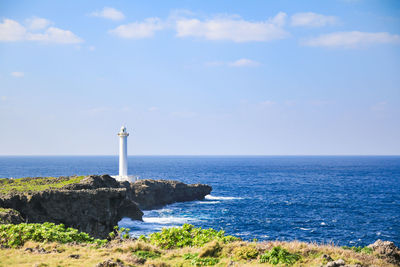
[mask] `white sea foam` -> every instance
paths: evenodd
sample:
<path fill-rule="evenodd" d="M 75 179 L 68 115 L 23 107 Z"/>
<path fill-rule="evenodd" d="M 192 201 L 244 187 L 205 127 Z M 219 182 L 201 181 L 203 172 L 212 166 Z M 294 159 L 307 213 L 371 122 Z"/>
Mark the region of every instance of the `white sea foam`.
<path fill-rule="evenodd" d="M 174 210 L 166 208 L 165 208 L 162 209 L 154 210 L 154 212 L 161 213 L 170 213 Z"/>
<path fill-rule="evenodd" d="M 166 224 L 181 224 L 189 222 L 197 221 L 197 220 L 193 218 L 181 217 L 143 217 L 143 221 L 147 223 Z"/>
<path fill-rule="evenodd" d="M 217 204 L 222 202 L 220 201 L 197 201 L 194 203 L 199 204 Z"/>
<path fill-rule="evenodd" d="M 239 200 L 244 198 L 238 197 L 231 197 L 217 196 L 207 195 L 206 194 L 205 199 L 210 200 Z"/>
<path fill-rule="evenodd" d="M 309 228 L 304 228 L 300 227 L 299 229 L 305 231 L 309 231 L 313 229 Z"/>

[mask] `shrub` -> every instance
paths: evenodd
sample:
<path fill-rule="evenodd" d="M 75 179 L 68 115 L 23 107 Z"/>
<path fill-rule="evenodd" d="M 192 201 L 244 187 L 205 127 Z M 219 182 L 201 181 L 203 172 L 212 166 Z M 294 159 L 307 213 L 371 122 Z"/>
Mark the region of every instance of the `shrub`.
<path fill-rule="evenodd" d="M 199 254 L 200 259 L 201 258 L 208 257 L 218 257 L 222 248 L 218 242 L 216 241 L 212 241 L 204 246 Z"/>
<path fill-rule="evenodd" d="M 23 245 L 27 241 L 68 243 L 74 242 L 79 243 L 95 243 L 98 245 L 104 245 L 107 241 L 105 240 L 95 239 L 84 232 L 80 232 L 76 229 L 72 228 L 67 228 L 62 224 L 57 225 L 53 223 L 46 222 L 42 224 L 36 223 L 29 224 L 27 223 L 15 224 L 8 224 L 0 225 L 0 245 L 7 247 L 18 247 Z"/>
<path fill-rule="evenodd" d="M 196 266 L 209 266 L 217 264 L 219 261 L 219 259 L 210 257 L 207 257 L 199 258 L 198 253 L 190 254 L 192 253 L 186 253 L 188 254 L 184 254 L 183 257 L 186 260 L 191 260 L 191 265 Z"/>
<path fill-rule="evenodd" d="M 289 252 L 285 249 L 279 246 L 277 246 L 266 252 L 264 254 L 260 256 L 260 263 L 268 263 L 276 265 L 278 264 L 282 264 L 291 265 L 293 264 L 301 258 L 299 254 L 293 254 Z"/>
<path fill-rule="evenodd" d="M 129 231 L 130 233 L 130 229 L 128 228 L 119 228 L 119 226 L 114 226 L 113 232 L 110 232 L 108 236 L 109 236 L 109 240 L 118 239 L 128 239 L 130 238 Z"/>
<path fill-rule="evenodd" d="M 185 224 L 181 227 L 163 228 L 161 232 L 151 233 L 148 238 L 144 236 L 140 236 L 139 240 L 145 241 L 160 247 L 168 249 L 171 248 L 179 248 L 189 246 L 202 246 L 207 243 L 214 240 L 224 243 L 232 242 L 240 239 L 232 236 L 225 236 L 225 232 L 223 230 L 219 231 L 210 228 L 210 229 L 195 228 L 193 225 Z"/>
<path fill-rule="evenodd" d="M 371 254 L 373 251 L 373 249 L 365 246 L 365 247 L 358 246 L 358 247 L 353 246 L 351 247 L 346 246 L 342 246 L 342 248 L 348 250 L 352 250 L 358 253 L 360 253 Z"/>
<path fill-rule="evenodd" d="M 254 247 L 250 246 L 239 246 L 241 247 L 236 247 L 233 251 L 234 256 L 235 260 L 249 260 L 257 258 L 258 254 L 258 252 Z"/>
<path fill-rule="evenodd" d="M 132 253 L 135 255 L 139 258 L 146 259 L 146 260 L 149 259 L 154 259 L 160 257 L 160 253 L 152 251 L 149 251 L 139 250 Z"/>

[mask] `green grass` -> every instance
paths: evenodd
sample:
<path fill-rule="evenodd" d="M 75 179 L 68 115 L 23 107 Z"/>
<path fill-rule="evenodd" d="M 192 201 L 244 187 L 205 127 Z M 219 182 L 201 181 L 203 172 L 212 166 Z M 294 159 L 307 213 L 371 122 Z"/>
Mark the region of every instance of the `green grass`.
<path fill-rule="evenodd" d="M 3 208 L 0 207 L 0 213 L 6 213 L 12 210 L 13 209 Z"/>
<path fill-rule="evenodd" d="M 292 265 L 301 258 L 299 254 L 293 254 L 289 252 L 285 249 L 280 246 L 277 246 L 266 252 L 264 254 L 260 256 L 260 263 L 269 263 L 275 265 L 279 264 Z"/>
<path fill-rule="evenodd" d="M 47 177 L 29 178 L 10 179 L 4 178 L 0 179 L 0 194 L 7 194 L 13 192 L 30 192 L 28 191 L 35 192 L 42 191 L 48 189 L 60 188 L 66 185 L 78 183 L 86 176 L 72 176 L 70 177 L 61 177 L 57 178 L 53 177 Z"/>
<path fill-rule="evenodd" d="M 147 260 L 148 259 L 153 259 L 158 258 L 160 257 L 160 253 L 159 253 L 152 251 L 139 250 L 132 253 L 138 257 L 138 258 L 142 258 Z"/>
<path fill-rule="evenodd" d="M 242 247 L 237 247 L 233 250 L 234 258 L 239 261 L 242 260 L 248 260 L 257 258 L 258 254 L 258 250 L 251 246 L 240 246 Z"/>
<path fill-rule="evenodd" d="M 373 251 L 373 249 L 368 247 L 360 247 L 362 246 L 356 247 L 354 246 L 350 247 L 346 246 L 342 246 L 342 248 L 348 250 L 352 250 L 358 253 L 360 253 L 371 254 Z"/>
<path fill-rule="evenodd" d="M 226 266 L 230 265 L 241 266 L 291 266 L 295 267 L 306 266 L 320 266 L 326 264 L 324 254 L 328 255 L 333 259 L 342 259 L 348 264 L 359 264 L 365 266 L 394 266 L 385 259 L 373 254 L 363 253 L 366 248 L 358 247 L 351 248 L 328 245 L 319 245 L 315 243 L 272 241 L 262 243 L 241 241 L 236 238 L 225 236 L 224 232 L 211 229 L 196 228 L 191 225 L 185 225 L 170 231 L 164 230 L 158 235 L 154 235 L 141 240 L 125 239 L 119 235 L 126 229 L 114 228 L 115 239 L 109 240 L 97 240 L 75 229 L 51 223 L 38 224 L 0 225 L 0 267 L 7 266 L 33 266 L 41 263 L 50 266 L 94 266 L 111 258 L 115 262 L 120 262 L 128 266 L 137 264 L 138 260 L 148 266 L 179 266 L 183 267 L 200 266 Z M 45 253 L 27 252 L 27 248 L 34 249 L 44 249 Z M 71 258 L 70 254 L 80 254 L 79 259 Z M 177 239 L 179 244 L 171 248 L 171 242 L 177 244 Z"/>
<path fill-rule="evenodd" d="M 223 230 L 219 231 L 212 229 L 207 229 L 197 228 L 189 224 L 185 224 L 181 227 L 163 228 L 161 232 L 157 232 L 153 233 L 148 237 L 142 235 L 139 239 L 143 241 L 148 242 L 161 248 L 169 249 L 171 248 L 194 247 L 199 247 L 213 240 L 222 242 L 223 243 L 227 243 L 240 240 L 239 238 L 233 236 L 225 235 L 225 232 Z"/>
<path fill-rule="evenodd" d="M 216 264 L 220 261 L 219 260 L 218 258 L 208 257 L 199 257 L 198 253 L 187 253 L 182 256 L 184 260 L 188 260 L 192 266 L 211 266 Z"/>
<path fill-rule="evenodd" d="M 67 228 L 62 224 L 57 225 L 53 223 L 45 223 L 41 224 L 37 223 L 27 224 L 29 223 L 13 224 L 6 224 L 0 225 L 0 245 L 7 247 L 19 247 L 28 241 L 43 242 L 76 243 L 95 243 L 99 245 L 105 244 L 107 240 L 94 239 L 84 232 L 80 232 L 76 229 L 72 228 Z"/>

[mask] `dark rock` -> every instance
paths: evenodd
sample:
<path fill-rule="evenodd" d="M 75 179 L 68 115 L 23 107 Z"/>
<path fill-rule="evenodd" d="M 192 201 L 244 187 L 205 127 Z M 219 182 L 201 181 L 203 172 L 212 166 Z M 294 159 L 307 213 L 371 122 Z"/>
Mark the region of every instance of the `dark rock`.
<path fill-rule="evenodd" d="M 24 220 L 20 213 L 17 211 L 13 209 L 6 209 L 4 210 L 0 210 L 0 224 L 18 224 L 24 222 Z"/>
<path fill-rule="evenodd" d="M 185 184 L 181 182 L 168 180 L 140 180 L 130 184 L 131 193 L 130 194 L 132 200 L 139 204 L 140 207 L 144 209 L 150 209 L 177 202 L 201 200 L 207 195 L 211 193 L 212 187 L 204 184 Z"/>
<path fill-rule="evenodd" d="M 123 217 L 128 217 L 134 220 L 141 220 L 143 213 L 133 201 L 129 198 L 126 188 L 114 187 L 119 184 L 116 180 L 107 175 L 101 176 L 90 176 L 83 179 L 82 184 L 76 184 L 76 187 L 70 186 L 60 189 L 52 189 L 39 192 L 23 193 L 14 193 L 0 196 L 0 207 L 5 207 L 14 209 L 19 211 L 28 223 L 35 223 L 52 222 L 58 224 L 62 223 L 68 227 L 72 227 L 87 233 L 97 238 L 106 238 L 108 234 Z M 79 189 L 83 187 L 92 189 Z"/>
<path fill-rule="evenodd" d="M 323 253 L 322 258 L 328 262 L 333 261 L 333 260 L 329 255 L 325 254 L 324 255 Z"/>
<path fill-rule="evenodd" d="M 29 247 L 24 250 L 26 252 L 34 253 L 43 254 L 47 254 L 51 252 L 47 251 L 43 248 L 39 246 L 38 246 L 34 248 L 29 248 Z"/>
<path fill-rule="evenodd" d="M 80 255 L 78 254 L 72 254 L 68 256 L 71 258 L 78 259 L 80 258 Z"/>
<path fill-rule="evenodd" d="M 122 262 L 118 261 L 115 261 L 111 259 L 108 259 L 108 260 L 101 262 L 96 265 L 96 267 L 125 267 L 125 266 Z"/>
<path fill-rule="evenodd" d="M 79 183 L 72 184 L 64 186 L 63 189 L 72 190 L 94 189 L 103 188 L 119 188 L 121 187 L 120 183 L 110 176 L 108 175 L 90 175 L 81 180 Z"/>
<path fill-rule="evenodd" d="M 157 180 L 140 180 L 134 183 L 124 182 L 119 182 L 108 175 L 92 175 L 85 178 L 79 183 L 67 185 L 60 189 L 53 189 L 37 192 L 15 192 L 0 196 L 0 207 L 11 208 L 21 213 L 21 221 L 13 220 L 17 223 L 24 221 L 31 223 L 52 222 L 58 224 L 62 223 L 67 227 L 72 227 L 87 233 L 96 238 L 106 238 L 121 219 L 127 217 L 136 220 L 142 220 L 143 213 L 138 206 L 148 209 L 176 202 L 197 200 L 202 199 L 213 190 L 210 186 L 201 184 L 189 185 L 177 181 Z"/>
<path fill-rule="evenodd" d="M 373 249 L 374 252 L 380 257 L 386 260 L 390 263 L 400 266 L 400 248 L 396 247 L 394 243 L 389 241 L 383 241 L 379 239 L 374 243 L 369 245 L 368 247 Z"/>
<path fill-rule="evenodd" d="M 343 259 L 339 259 L 335 261 L 331 261 L 326 264 L 325 267 L 338 267 L 345 266 L 345 261 Z"/>
<path fill-rule="evenodd" d="M 27 247 L 29 248 L 27 248 L 23 251 L 30 252 L 31 252 L 32 254 L 33 250 L 34 249 Z"/>
<path fill-rule="evenodd" d="M 130 257 L 128 257 L 128 260 L 130 263 L 142 265 L 147 261 L 145 260 L 147 259 L 138 257 L 135 255 L 130 255 Z"/>

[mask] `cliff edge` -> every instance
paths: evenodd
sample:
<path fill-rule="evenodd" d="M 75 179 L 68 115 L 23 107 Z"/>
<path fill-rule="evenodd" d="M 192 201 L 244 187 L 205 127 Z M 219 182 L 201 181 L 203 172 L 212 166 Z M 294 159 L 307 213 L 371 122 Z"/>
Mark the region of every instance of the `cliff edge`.
<path fill-rule="evenodd" d="M 59 188 L 48 188 L 44 190 L 36 191 L 31 190 L 25 191 L 11 190 L 7 192 L 0 192 L 0 207 L 16 210 L 24 222 L 34 223 L 53 222 L 58 224 L 62 223 L 68 227 L 74 227 L 97 238 L 105 238 L 124 216 L 136 220 L 142 220 L 143 213 L 139 207 L 148 209 L 176 202 L 202 199 L 206 195 L 210 193 L 212 189 L 209 185 L 188 185 L 177 181 L 157 180 L 140 180 L 134 183 L 124 182 L 119 182 L 108 175 L 91 175 L 81 179 L 75 183 L 68 184 Z M 40 178 L 24 178 L 27 183 L 40 183 Z M 12 183 L 15 181 L 3 181 L 3 183 Z M 62 176 L 63 181 L 68 178 Z"/>

